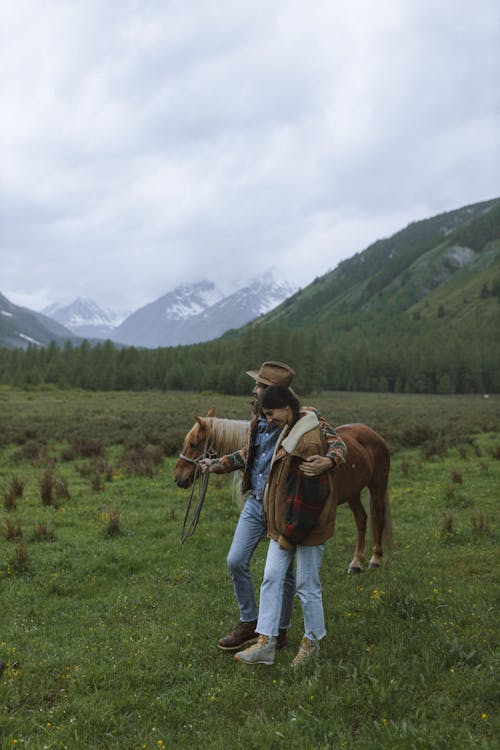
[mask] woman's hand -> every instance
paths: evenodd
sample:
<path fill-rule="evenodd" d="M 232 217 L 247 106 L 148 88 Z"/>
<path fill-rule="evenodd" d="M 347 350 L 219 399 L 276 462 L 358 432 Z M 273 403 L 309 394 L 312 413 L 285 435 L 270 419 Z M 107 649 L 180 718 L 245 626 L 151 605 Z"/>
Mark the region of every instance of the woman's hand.
<path fill-rule="evenodd" d="M 335 465 L 330 457 L 318 455 L 312 455 L 304 460 L 299 467 L 302 472 L 307 476 L 317 476 L 327 471 L 332 469 Z"/>
<path fill-rule="evenodd" d="M 291 551 L 291 552 L 295 551 L 296 545 L 291 542 L 285 537 L 281 534 L 278 539 L 279 548 L 285 551 Z"/>

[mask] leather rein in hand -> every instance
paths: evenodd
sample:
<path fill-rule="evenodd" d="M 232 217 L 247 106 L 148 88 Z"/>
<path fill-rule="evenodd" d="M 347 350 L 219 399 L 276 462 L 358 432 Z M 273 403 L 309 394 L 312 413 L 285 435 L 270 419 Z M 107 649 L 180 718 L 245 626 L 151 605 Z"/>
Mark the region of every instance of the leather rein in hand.
<path fill-rule="evenodd" d="M 183 544 L 189 537 L 193 535 L 197 527 L 209 482 L 210 471 L 201 472 L 200 467 L 200 460 L 207 458 L 215 458 L 216 452 L 212 449 L 207 448 L 206 443 L 203 453 L 195 459 L 189 458 L 182 453 L 178 454 L 181 459 L 195 465 L 195 472 L 191 488 L 191 493 L 186 508 L 182 529 L 180 543 Z M 194 508 L 192 517 L 190 523 L 188 520 L 197 482 L 199 478 L 198 499 Z"/>

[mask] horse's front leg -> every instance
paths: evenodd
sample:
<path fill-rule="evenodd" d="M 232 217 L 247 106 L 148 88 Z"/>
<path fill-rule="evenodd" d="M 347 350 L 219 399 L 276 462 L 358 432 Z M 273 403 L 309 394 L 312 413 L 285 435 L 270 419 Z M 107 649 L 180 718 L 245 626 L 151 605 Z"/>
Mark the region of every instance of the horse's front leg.
<path fill-rule="evenodd" d="M 348 501 L 348 505 L 353 513 L 357 530 L 357 536 L 354 556 L 348 568 L 348 574 L 361 573 L 365 557 L 365 543 L 366 535 L 367 515 L 360 500 L 360 493 Z"/>

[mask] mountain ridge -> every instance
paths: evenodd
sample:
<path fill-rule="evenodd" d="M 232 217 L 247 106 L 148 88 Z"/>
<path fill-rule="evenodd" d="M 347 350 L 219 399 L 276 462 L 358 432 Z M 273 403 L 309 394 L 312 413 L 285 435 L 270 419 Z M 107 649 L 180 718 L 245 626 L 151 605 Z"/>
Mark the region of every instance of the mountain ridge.
<path fill-rule="evenodd" d="M 249 325 L 256 327 L 286 325 L 296 329 L 311 325 L 310 316 L 314 314 L 315 322 L 329 320 L 335 327 L 336 321 L 348 315 L 381 311 L 403 312 L 415 305 L 459 270 L 461 265 L 457 257 L 468 259 L 469 263 L 461 264 L 466 267 L 500 239 L 500 197 L 412 223 L 389 238 L 375 241 L 363 251 L 339 263 L 337 267 L 320 277 L 288 299 L 263 318 Z M 442 277 L 441 282 L 429 269 L 430 261 L 439 266 Z M 399 287 L 399 299 L 387 297 L 392 285 Z M 493 246 L 490 261 L 493 266 L 498 258 L 498 248 Z M 417 288 L 417 282 L 426 276 L 429 287 Z M 452 260 L 451 248 L 455 248 L 455 261 Z"/>
<path fill-rule="evenodd" d="M 38 346 L 48 346 L 53 340 L 60 346 L 66 341 L 77 343 L 81 340 L 65 327 L 45 315 L 14 304 L 0 293 L 0 345 L 9 347 L 25 349 L 31 344 Z"/>

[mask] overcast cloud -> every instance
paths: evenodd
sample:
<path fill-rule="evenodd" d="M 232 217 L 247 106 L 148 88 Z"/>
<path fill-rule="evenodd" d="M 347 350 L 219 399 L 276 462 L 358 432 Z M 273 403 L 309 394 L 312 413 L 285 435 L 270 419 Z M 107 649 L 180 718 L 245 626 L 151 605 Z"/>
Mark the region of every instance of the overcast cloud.
<path fill-rule="evenodd" d="M 0 0 L 0 212 L 1 292 L 15 303 L 38 309 L 51 302 L 65 303 L 82 294 L 106 307 L 136 309 L 182 283 L 208 278 L 228 285 L 255 276 L 273 265 L 285 279 L 305 285 L 379 238 L 388 236 L 412 221 L 500 195 L 499 145 L 500 7 L 497 0 L 277 0 L 32 0 Z"/>

